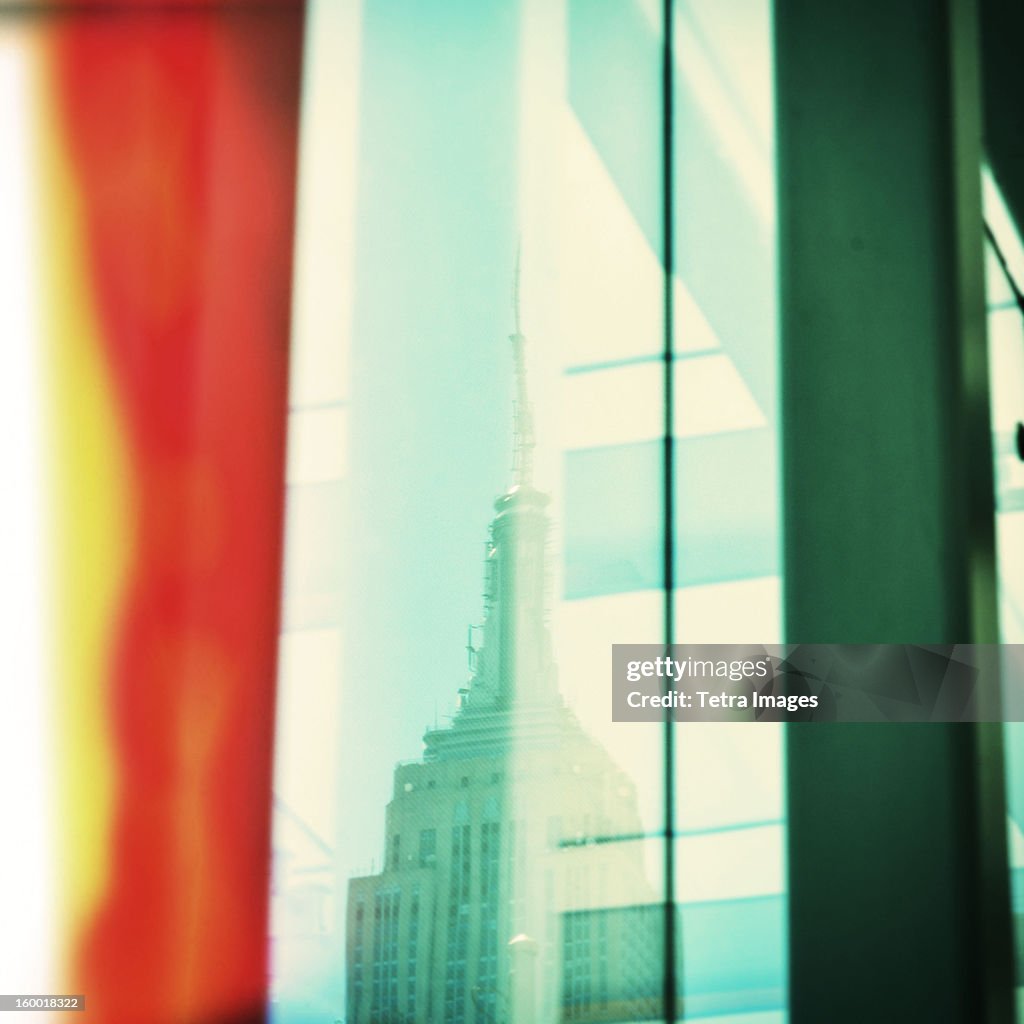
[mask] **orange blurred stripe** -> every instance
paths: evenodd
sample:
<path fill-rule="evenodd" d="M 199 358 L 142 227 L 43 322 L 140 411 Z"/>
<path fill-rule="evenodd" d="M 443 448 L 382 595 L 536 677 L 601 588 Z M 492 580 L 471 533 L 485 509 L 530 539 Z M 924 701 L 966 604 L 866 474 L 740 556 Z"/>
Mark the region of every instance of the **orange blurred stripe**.
<path fill-rule="evenodd" d="M 64 657 L 62 675 L 69 798 L 78 808 L 67 816 L 71 930 L 66 989 L 85 992 L 92 1018 L 113 1024 L 263 1019 L 266 990 L 266 930 L 274 690 L 279 597 L 288 339 L 302 14 L 298 3 L 267 12 L 213 14 L 197 9 L 112 18 L 56 17 L 43 30 L 50 64 L 46 268 L 52 307 L 48 322 L 60 419 Z"/>

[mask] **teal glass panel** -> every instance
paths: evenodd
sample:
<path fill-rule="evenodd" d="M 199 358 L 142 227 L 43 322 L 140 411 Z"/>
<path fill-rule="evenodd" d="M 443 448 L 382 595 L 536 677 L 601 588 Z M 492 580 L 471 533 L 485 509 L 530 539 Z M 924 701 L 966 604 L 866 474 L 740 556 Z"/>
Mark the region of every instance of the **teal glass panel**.
<path fill-rule="evenodd" d="M 777 1020 L 784 1014 L 782 733 L 700 733 L 679 744 L 678 778 L 669 778 L 663 726 L 611 723 L 606 690 L 611 642 L 664 640 L 667 604 L 687 639 L 724 639 L 730 622 L 765 640 L 777 640 L 779 597 L 774 392 L 772 180 L 751 175 L 709 99 L 750 100 L 750 55 L 723 49 L 724 24 L 713 10 L 677 16 L 677 175 L 674 353 L 676 517 L 665 522 L 663 438 L 665 428 L 661 13 L 658 4 L 565 0 L 320 3 L 311 4 L 303 111 L 283 640 L 277 741 L 272 1016 L 280 1024 L 311 1020 L 422 1022 L 662 1020 L 665 973 L 674 971 L 688 1015 L 728 1022 Z M 717 864 L 703 884 L 665 892 L 667 859 Z M 752 44 L 763 72 L 767 8 L 751 6 Z M 753 141 L 770 167 L 770 128 L 754 100 Z M 680 798 L 677 837 L 666 835 L 666 786 Z M 680 930 L 682 960 L 665 963 L 666 924 Z M 676 590 L 665 593 L 664 551 L 675 537 Z M 711 63 L 714 82 L 689 76 L 698 59 Z M 751 275 L 747 297 L 737 301 L 735 273 Z M 689 53 L 699 26 L 704 50 Z"/>
<path fill-rule="evenodd" d="M 727 4 L 692 0 L 674 3 L 674 237 L 675 461 L 674 544 L 676 593 L 673 619 L 676 641 L 762 643 L 781 642 L 781 553 L 776 304 L 774 137 L 771 5 L 767 0 L 744 0 Z M 679 938 L 685 1018 L 722 1021 L 781 1021 L 787 1010 L 786 818 L 783 785 L 784 735 L 780 725 L 674 724 L 675 896 L 681 907 Z"/>
<path fill-rule="evenodd" d="M 986 248 L 986 277 L 991 411 L 995 460 L 995 498 L 1000 640 L 1008 645 L 1024 643 L 1024 490 L 1024 452 L 1017 451 L 1017 426 L 1024 421 L 1024 310 L 1018 305 L 1014 292 L 1024 281 L 1024 253 L 1018 228 L 1010 217 L 994 179 L 986 169 L 982 177 L 985 219 L 992 236 Z M 1009 722 L 1004 726 L 1008 814 L 1007 831 L 1011 897 L 1015 935 L 1018 1019 L 1024 1019 L 1024 820 L 1024 723 Z"/>

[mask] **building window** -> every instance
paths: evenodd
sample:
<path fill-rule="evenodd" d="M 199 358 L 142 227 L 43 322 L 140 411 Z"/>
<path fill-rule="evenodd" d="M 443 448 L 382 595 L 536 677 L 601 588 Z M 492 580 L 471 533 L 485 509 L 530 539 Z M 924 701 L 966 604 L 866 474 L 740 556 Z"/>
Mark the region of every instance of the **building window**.
<path fill-rule="evenodd" d="M 461 1024 L 466 1018 L 467 964 L 469 950 L 471 851 L 471 826 L 467 824 L 452 827 L 451 868 L 451 880 L 449 894 L 449 937 L 447 955 L 445 985 L 445 1020 L 451 1024 Z"/>
<path fill-rule="evenodd" d="M 400 908 L 400 891 L 390 890 L 375 894 L 375 927 L 373 949 L 374 956 L 372 1006 L 371 1013 L 383 1019 L 390 1019 L 398 1013 L 398 974 L 399 952 L 398 932 Z"/>
<path fill-rule="evenodd" d="M 406 985 L 406 1014 L 410 1021 L 415 1020 L 416 1006 L 416 995 L 418 964 L 419 927 L 420 909 L 420 893 L 419 886 L 412 886 L 407 947 L 408 955 Z"/>
<path fill-rule="evenodd" d="M 419 867 L 433 866 L 436 862 L 436 829 L 431 828 L 421 830 L 419 844 Z"/>

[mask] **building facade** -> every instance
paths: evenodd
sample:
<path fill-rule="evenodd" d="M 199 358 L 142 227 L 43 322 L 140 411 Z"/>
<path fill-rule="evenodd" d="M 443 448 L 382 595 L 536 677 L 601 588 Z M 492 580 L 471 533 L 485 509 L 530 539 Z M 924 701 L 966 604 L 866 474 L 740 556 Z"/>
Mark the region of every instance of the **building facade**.
<path fill-rule="evenodd" d="M 618 945 L 608 922 L 641 921 L 650 933 L 647 948 L 662 935 L 657 913 L 594 916 L 595 908 L 640 906 L 658 910 L 646 871 L 634 783 L 581 727 L 559 692 L 548 619 L 547 580 L 548 497 L 532 485 L 533 434 L 523 355 L 524 339 L 517 326 L 511 338 L 516 365 L 515 466 L 513 486 L 496 501 L 487 547 L 482 638 L 479 649 L 471 648 L 471 677 L 449 726 L 427 731 L 422 758 L 396 766 L 392 797 L 386 811 L 384 868 L 377 874 L 350 879 L 346 915 L 347 1024 L 480 1024 L 484 1022 L 643 1019 L 656 1015 L 659 978 L 637 977 L 638 991 L 625 992 L 613 960 Z"/>

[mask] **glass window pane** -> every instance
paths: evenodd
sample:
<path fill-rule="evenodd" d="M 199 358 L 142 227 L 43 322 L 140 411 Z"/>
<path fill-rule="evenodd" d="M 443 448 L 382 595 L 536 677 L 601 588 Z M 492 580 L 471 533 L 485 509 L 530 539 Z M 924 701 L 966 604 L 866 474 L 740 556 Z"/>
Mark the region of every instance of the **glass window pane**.
<path fill-rule="evenodd" d="M 987 245 L 986 284 L 989 311 L 988 320 L 989 367 L 993 445 L 995 453 L 996 527 L 1000 639 L 1005 644 L 1024 644 L 1024 586 L 1019 567 L 1024 564 L 1024 462 L 1017 450 L 1016 429 L 1024 420 L 1024 317 L 1014 298 L 1011 279 L 1019 289 L 1024 280 L 1024 248 L 992 176 L 986 169 L 982 178 L 986 222 L 996 241 Z M 1024 946 L 1020 941 L 1024 931 L 1024 731 L 1023 723 L 1009 722 L 1005 725 L 1008 819 L 1008 853 L 1011 876 L 1011 895 L 1017 954 L 1016 969 L 1018 1015 L 1024 1011 Z"/>
<path fill-rule="evenodd" d="M 747 0 L 726 4 L 690 0 L 675 4 L 674 215 L 679 284 L 693 304 L 677 304 L 674 332 L 676 352 L 686 354 L 689 335 L 716 340 L 713 353 L 676 360 L 674 381 L 675 445 L 675 639 L 680 642 L 772 643 L 781 641 L 780 484 L 778 465 L 778 423 L 771 29 L 769 0 Z M 783 1019 L 786 1007 L 785 802 L 783 792 L 784 733 L 780 724 L 675 724 L 676 898 L 680 903 L 682 984 L 687 1015 L 723 1021 Z"/>
<path fill-rule="evenodd" d="M 783 1012 L 782 735 L 774 726 L 695 733 L 679 741 L 675 793 L 679 834 L 666 848 L 664 726 L 609 721 L 610 644 L 663 639 L 670 604 L 682 639 L 776 641 L 780 635 L 771 136 L 767 2 L 744 4 L 734 23 L 709 4 L 676 11 L 677 272 L 672 281 L 677 519 L 665 523 L 662 34 L 660 4 L 527 1 L 435 4 L 312 4 L 303 125 L 284 616 L 294 650 L 332 652 L 306 683 L 310 654 L 282 660 L 282 708 L 335 671 L 336 713 L 321 731 L 335 747 L 330 780 L 307 776 L 307 784 L 331 792 L 333 826 L 301 810 L 303 772 L 319 755 L 279 739 L 274 1019 L 297 1022 L 320 1011 L 351 1021 L 555 1021 L 662 1019 L 666 858 L 705 866 L 674 894 L 683 961 L 671 966 L 704 1016 L 740 1021 L 741 1014 Z M 676 591 L 665 593 L 667 533 L 675 534 Z"/>

